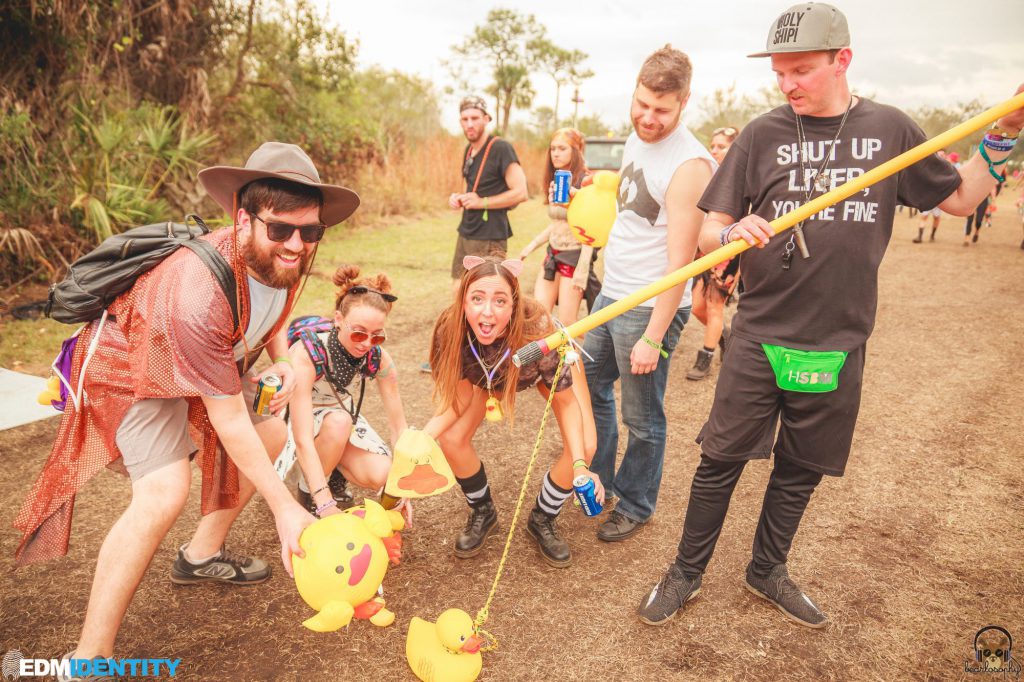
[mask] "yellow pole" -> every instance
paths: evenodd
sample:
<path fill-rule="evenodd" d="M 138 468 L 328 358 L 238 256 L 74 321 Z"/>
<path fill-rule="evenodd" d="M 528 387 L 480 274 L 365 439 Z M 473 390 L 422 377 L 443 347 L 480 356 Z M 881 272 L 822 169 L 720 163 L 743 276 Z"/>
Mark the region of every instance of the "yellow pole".
<path fill-rule="evenodd" d="M 789 229 L 801 221 L 927 157 L 1009 113 L 1024 106 L 1024 93 L 1020 93 L 1012 98 L 919 145 L 770 222 L 777 234 Z M 647 300 L 737 255 L 751 247 L 745 240 L 736 240 L 704 256 L 598 311 L 544 338 L 519 349 L 512 359 L 518 366 L 536 361 L 544 354 L 568 342 L 568 338 L 578 336 L 637 306 Z"/>

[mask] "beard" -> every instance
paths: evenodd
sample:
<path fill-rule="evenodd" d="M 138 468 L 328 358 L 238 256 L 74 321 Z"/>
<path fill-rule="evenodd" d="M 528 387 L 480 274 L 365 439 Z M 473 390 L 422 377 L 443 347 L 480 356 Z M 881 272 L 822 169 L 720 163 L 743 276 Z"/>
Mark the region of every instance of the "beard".
<path fill-rule="evenodd" d="M 248 239 L 242 244 L 242 254 L 245 263 L 255 274 L 257 280 L 271 288 L 282 289 L 289 289 L 297 284 L 308 268 L 311 255 L 305 250 L 299 254 L 299 265 L 295 268 L 280 268 L 275 261 L 275 255 L 279 252 L 286 252 L 285 248 L 273 242 L 268 242 L 269 246 L 262 250 L 256 243 L 254 232 L 250 231 Z"/>
<path fill-rule="evenodd" d="M 660 126 L 652 131 L 643 129 L 639 122 L 639 118 L 636 118 L 632 121 L 634 129 L 641 141 L 650 144 L 658 142 L 666 137 L 674 131 L 679 124 L 681 118 L 682 110 L 680 110 L 672 123 L 666 126 Z"/>

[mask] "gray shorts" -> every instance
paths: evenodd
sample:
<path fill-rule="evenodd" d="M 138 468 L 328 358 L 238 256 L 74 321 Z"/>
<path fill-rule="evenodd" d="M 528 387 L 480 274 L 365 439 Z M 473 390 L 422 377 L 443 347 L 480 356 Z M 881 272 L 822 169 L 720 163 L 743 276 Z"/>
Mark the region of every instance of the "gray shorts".
<path fill-rule="evenodd" d="M 188 402 L 183 398 L 160 399 L 152 398 L 139 401 L 131 406 L 122 420 L 115 437 L 116 444 L 121 453 L 124 467 L 133 483 L 149 473 L 182 459 L 190 457 L 198 449 L 190 437 L 188 419 Z M 242 377 L 242 392 L 249 416 L 254 425 L 273 418 L 269 416 L 255 416 L 251 407 L 255 394 L 256 385 L 249 381 L 251 374 Z"/>
<path fill-rule="evenodd" d="M 483 257 L 492 256 L 505 260 L 507 253 L 507 239 L 495 240 L 486 240 L 468 239 L 459 234 L 452 263 L 451 272 L 452 279 L 460 279 L 466 270 L 463 266 L 464 256 L 471 255 Z"/>

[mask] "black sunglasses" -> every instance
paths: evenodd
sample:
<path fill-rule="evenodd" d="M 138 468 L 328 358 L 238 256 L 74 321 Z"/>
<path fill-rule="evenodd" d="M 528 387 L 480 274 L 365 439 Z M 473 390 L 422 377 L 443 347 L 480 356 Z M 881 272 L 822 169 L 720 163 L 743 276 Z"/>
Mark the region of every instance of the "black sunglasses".
<path fill-rule="evenodd" d="M 295 230 L 299 231 L 301 241 L 305 243 L 317 243 L 322 239 L 327 226 L 323 224 L 295 225 L 283 222 L 273 221 L 269 222 L 257 215 L 253 215 L 252 217 L 264 223 L 267 229 L 267 233 L 268 239 L 275 242 L 282 243 L 288 241 L 291 237 Z"/>
<path fill-rule="evenodd" d="M 350 288 L 345 294 L 345 296 L 352 294 L 359 294 L 374 293 L 379 295 L 386 301 L 392 303 L 397 301 L 398 297 L 392 294 L 383 292 L 362 285 L 358 285 Z"/>

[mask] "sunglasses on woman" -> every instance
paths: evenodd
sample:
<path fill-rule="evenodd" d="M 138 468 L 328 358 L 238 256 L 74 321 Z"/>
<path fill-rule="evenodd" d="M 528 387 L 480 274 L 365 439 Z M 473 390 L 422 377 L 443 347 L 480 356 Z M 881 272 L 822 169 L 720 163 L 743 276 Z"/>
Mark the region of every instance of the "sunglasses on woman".
<path fill-rule="evenodd" d="M 730 137 L 737 135 L 738 132 L 736 128 L 732 127 L 720 127 L 722 128 L 717 128 L 712 132 L 712 136 L 720 135 L 721 134 Z"/>
<path fill-rule="evenodd" d="M 266 225 L 268 239 L 274 242 L 282 243 L 288 241 L 292 236 L 295 230 L 299 231 L 301 241 L 305 243 L 316 243 L 321 240 L 326 229 L 326 225 L 322 224 L 294 225 L 289 223 L 273 221 L 267 221 L 257 215 L 251 216 Z"/>
<path fill-rule="evenodd" d="M 351 327 L 347 322 L 343 322 L 344 325 L 349 332 L 351 340 L 356 343 L 362 343 L 369 339 L 372 345 L 379 345 L 386 341 L 386 334 L 383 329 L 379 334 L 371 334 L 363 330 L 358 330 Z"/>
<path fill-rule="evenodd" d="M 345 292 L 345 296 L 352 294 L 359 294 L 374 293 L 382 297 L 386 301 L 392 303 L 398 300 L 397 296 L 364 286 L 365 285 L 357 285 L 350 288 Z"/>

